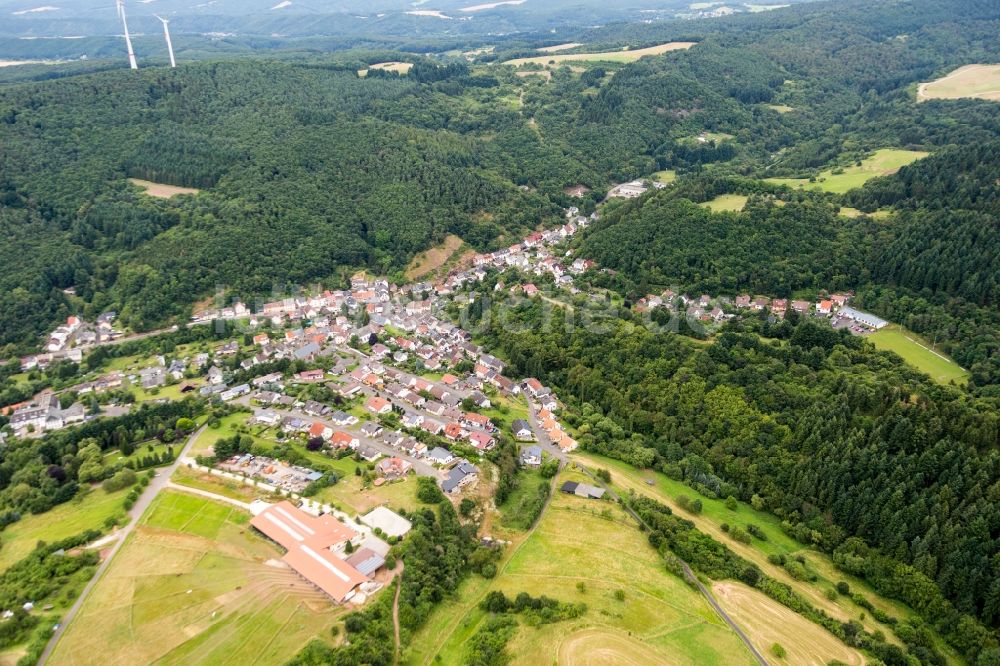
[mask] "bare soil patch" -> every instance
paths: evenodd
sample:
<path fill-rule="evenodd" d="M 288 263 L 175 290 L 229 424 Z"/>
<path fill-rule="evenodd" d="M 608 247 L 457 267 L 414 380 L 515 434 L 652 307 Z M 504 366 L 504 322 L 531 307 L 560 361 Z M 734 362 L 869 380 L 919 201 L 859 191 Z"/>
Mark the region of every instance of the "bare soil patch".
<path fill-rule="evenodd" d="M 408 279 L 418 279 L 435 271 L 444 265 L 463 244 L 462 239 L 454 235 L 448 235 L 442 244 L 417 255 L 407 268 L 405 274 Z"/>
<path fill-rule="evenodd" d="M 159 198 L 169 198 L 183 194 L 198 194 L 201 190 L 194 188 L 182 187 L 156 183 L 142 179 L 130 178 L 130 182 L 144 189 L 147 195 Z"/>

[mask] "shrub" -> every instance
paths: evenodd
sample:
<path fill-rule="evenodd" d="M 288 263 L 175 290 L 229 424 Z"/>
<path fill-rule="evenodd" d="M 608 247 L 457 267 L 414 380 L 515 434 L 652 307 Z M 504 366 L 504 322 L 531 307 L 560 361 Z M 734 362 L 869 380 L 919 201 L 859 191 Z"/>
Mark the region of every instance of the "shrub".
<path fill-rule="evenodd" d="M 732 526 L 729 532 L 729 536 L 735 540 L 742 543 L 749 544 L 752 542 L 752 537 L 750 533 L 738 526 Z"/>
<path fill-rule="evenodd" d="M 118 471 L 110 478 L 104 481 L 102 485 L 103 489 L 107 492 L 114 492 L 133 485 L 137 482 L 138 478 L 136 474 L 133 470 L 125 468 Z"/>
<path fill-rule="evenodd" d="M 737 511 L 738 505 L 736 498 L 730 495 L 726 498 L 725 503 L 726 508 L 732 511 Z"/>
<path fill-rule="evenodd" d="M 787 655 L 787 651 L 778 643 L 774 643 L 771 647 L 771 651 L 774 656 L 780 659 L 784 659 Z"/>

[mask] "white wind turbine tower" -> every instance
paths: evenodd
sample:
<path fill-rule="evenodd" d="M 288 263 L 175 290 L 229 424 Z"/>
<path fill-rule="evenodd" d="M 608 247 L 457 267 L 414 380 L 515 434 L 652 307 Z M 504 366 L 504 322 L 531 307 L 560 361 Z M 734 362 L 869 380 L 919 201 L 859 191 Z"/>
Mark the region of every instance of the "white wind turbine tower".
<path fill-rule="evenodd" d="M 131 69 L 135 70 L 139 69 L 137 63 L 130 36 L 128 30 L 125 14 L 124 4 L 124 0 L 116 0 L 116 2 L 118 13 L 122 21 L 124 30 L 124 35 L 126 43 L 130 66 Z"/>
<path fill-rule="evenodd" d="M 170 63 L 171 68 L 176 68 L 176 63 L 168 26 L 169 20 L 156 15 L 154 15 L 163 25 L 164 33 L 168 50 Z"/>

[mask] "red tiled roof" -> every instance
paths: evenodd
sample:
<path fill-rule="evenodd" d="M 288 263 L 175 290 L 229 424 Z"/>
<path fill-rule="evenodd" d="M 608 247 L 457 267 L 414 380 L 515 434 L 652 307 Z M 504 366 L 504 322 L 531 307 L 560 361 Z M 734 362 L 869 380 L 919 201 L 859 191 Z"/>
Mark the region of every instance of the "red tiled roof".
<path fill-rule="evenodd" d="M 357 586 L 370 580 L 330 551 L 331 547 L 353 538 L 358 534 L 351 528 L 328 515 L 316 517 L 306 513 L 286 500 L 267 508 L 251 520 L 251 525 L 285 548 L 288 552 L 282 559 L 299 574 L 338 601 L 344 601 Z"/>

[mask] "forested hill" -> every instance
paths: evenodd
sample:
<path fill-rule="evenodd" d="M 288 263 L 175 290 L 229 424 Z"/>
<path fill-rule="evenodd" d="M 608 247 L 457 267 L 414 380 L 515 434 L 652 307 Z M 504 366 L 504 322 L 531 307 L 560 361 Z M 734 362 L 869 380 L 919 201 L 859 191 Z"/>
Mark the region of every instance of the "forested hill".
<path fill-rule="evenodd" d="M 575 204 L 589 212 L 611 184 L 672 168 L 678 175 L 675 194 L 698 201 L 734 186 L 761 192 L 763 176 L 807 177 L 819 169 L 850 164 L 885 146 L 935 151 L 983 144 L 1000 133 L 996 104 L 971 100 L 913 103 L 912 84 L 970 62 L 996 60 L 1000 11 L 991 2 L 884 2 L 870 15 L 866 4 L 849 0 L 721 20 L 606 28 L 589 34 L 591 48 L 647 45 L 679 37 L 698 40 L 697 47 L 629 64 L 592 62 L 527 76 L 497 63 L 499 53 L 483 54 L 478 62 L 386 53 L 310 57 L 306 63 L 254 59 L 186 64 L 179 68 L 100 71 L 48 81 L 0 86 L 0 230 L 7 242 L 0 249 L 0 340 L 5 356 L 40 343 L 40 335 L 66 314 L 116 309 L 129 327 L 145 329 L 185 315 L 189 306 L 222 285 L 247 299 L 288 283 L 337 285 L 346 271 L 363 266 L 395 276 L 413 255 L 454 232 L 478 249 L 499 246 L 529 228 L 558 220 L 561 207 Z M 968 366 L 986 362 L 991 344 L 969 343 L 990 317 L 983 300 L 969 295 L 991 281 L 977 277 L 924 296 L 926 284 L 912 284 L 927 304 L 922 316 L 972 351 L 958 360 Z M 846 286 L 873 287 L 864 297 L 895 316 L 901 302 L 887 274 L 875 283 L 859 272 L 871 267 L 807 264 L 807 252 L 781 266 L 783 283 L 810 286 L 833 275 Z M 129 176 L 203 189 L 199 195 L 156 201 L 127 183 Z M 856 238 L 860 257 L 871 251 L 863 222 L 841 229 L 822 211 L 814 226 L 839 244 Z M 960 335 L 957 310 L 933 299 L 960 296 L 974 311 L 975 331 Z M 405 77 L 373 69 L 362 79 L 357 69 L 392 58 L 417 63 Z M 563 189 L 580 184 L 591 191 L 578 200 Z M 857 204 L 907 207 L 904 200 L 872 201 Z M 1000 375 L 989 363 L 978 375 L 994 382 Z M 692 236 L 692 247 L 705 254 L 711 245 Z M 696 140 L 702 131 L 724 138 L 703 144 Z"/>
<path fill-rule="evenodd" d="M 351 71 L 257 61 L 241 61 L 129 72 L 117 71 L 0 89 L 0 222 L 5 242 L 0 259 L 0 327 L 4 342 L 30 341 L 69 308 L 59 290 L 73 286 L 92 312 L 115 306 L 129 325 L 140 327 L 162 322 L 221 283 L 242 294 L 268 293 L 274 284 L 307 284 L 359 265 L 390 272 L 402 267 L 412 254 L 454 232 L 480 248 L 500 241 L 504 234 L 532 227 L 560 211 L 546 196 L 519 191 L 485 144 L 462 124 L 502 122 L 505 114 L 461 95 L 481 84 L 459 67 L 448 81 L 421 83 L 416 77 L 363 79 Z M 207 189 L 198 196 L 161 201 L 148 198 L 126 182 L 126 176 Z"/>

